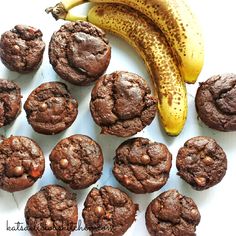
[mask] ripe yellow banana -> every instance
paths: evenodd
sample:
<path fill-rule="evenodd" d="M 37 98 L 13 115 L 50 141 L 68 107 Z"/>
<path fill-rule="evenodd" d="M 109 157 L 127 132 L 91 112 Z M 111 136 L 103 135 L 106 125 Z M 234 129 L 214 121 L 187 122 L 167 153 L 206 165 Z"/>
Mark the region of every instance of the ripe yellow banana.
<path fill-rule="evenodd" d="M 126 40 L 130 45 L 134 47 L 144 60 L 152 79 L 157 97 L 158 97 L 158 107 L 159 117 L 163 127 L 167 134 L 174 136 L 178 135 L 182 130 L 186 120 L 187 112 L 187 97 L 185 84 L 181 76 L 172 51 L 166 41 L 166 39 L 162 32 L 146 17 L 133 9 L 120 4 L 97 4 L 90 9 L 88 13 L 87 20 L 101 28 L 113 32 Z M 66 20 L 78 20 L 81 18 L 70 15 L 72 18 Z"/>
<path fill-rule="evenodd" d="M 118 3 L 126 5 L 135 9 L 141 12 L 150 18 L 161 30 L 165 35 L 176 56 L 180 70 L 185 82 L 190 83 L 195 83 L 202 69 L 204 61 L 204 42 L 201 29 L 196 18 L 191 11 L 185 0 L 63 0 L 53 8 L 48 8 L 47 10 L 52 12 L 55 18 L 70 18 L 67 14 L 69 10 L 75 6 L 86 2 L 101 3 Z"/>

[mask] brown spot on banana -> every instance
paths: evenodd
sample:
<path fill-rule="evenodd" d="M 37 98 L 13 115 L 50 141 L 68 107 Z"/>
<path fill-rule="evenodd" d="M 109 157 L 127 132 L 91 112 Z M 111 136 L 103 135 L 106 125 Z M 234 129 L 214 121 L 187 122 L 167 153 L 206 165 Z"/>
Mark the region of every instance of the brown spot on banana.
<path fill-rule="evenodd" d="M 123 5 L 115 4 L 98 4 L 91 8 L 88 14 L 88 21 L 104 29 L 114 33 L 125 39 L 128 43 L 136 49 L 143 59 L 148 69 L 151 76 L 156 94 L 158 98 L 158 110 L 161 123 L 167 134 L 174 136 L 178 135 L 183 128 L 186 120 L 187 112 L 187 100 L 186 89 L 184 81 L 177 66 L 177 63 L 172 51 L 169 46 L 164 35 L 150 20 L 139 12 Z"/>
<path fill-rule="evenodd" d="M 99 16 L 100 17 L 101 17 L 105 14 L 104 9 L 102 9 L 102 8 L 98 10 L 97 13 Z"/>

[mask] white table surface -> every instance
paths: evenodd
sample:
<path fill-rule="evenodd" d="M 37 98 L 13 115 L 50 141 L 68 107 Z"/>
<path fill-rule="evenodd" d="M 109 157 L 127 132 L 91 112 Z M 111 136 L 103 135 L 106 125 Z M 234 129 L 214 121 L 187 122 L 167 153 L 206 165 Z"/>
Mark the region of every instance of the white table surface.
<path fill-rule="evenodd" d="M 194 99 L 198 83 L 188 86 L 188 99 L 189 107 L 188 118 L 184 129 L 180 135 L 175 138 L 166 136 L 162 131 L 156 117 L 151 125 L 135 136 L 142 136 L 166 144 L 173 155 L 172 169 L 167 183 L 160 191 L 144 195 L 134 195 L 120 185 L 113 177 L 111 172 L 115 148 L 126 139 L 109 136 L 99 135 L 100 129 L 93 121 L 88 108 L 92 86 L 86 87 L 77 87 L 67 83 L 72 93 L 79 101 L 79 113 L 73 125 L 64 132 L 54 136 L 47 136 L 35 133 L 27 122 L 24 110 L 13 124 L 1 129 L 0 132 L 5 135 L 23 135 L 33 138 L 43 149 L 46 159 L 46 167 L 43 177 L 31 187 L 23 191 L 11 193 L 0 190 L 0 235 L 30 235 L 25 231 L 11 231 L 7 230 L 6 224 L 11 227 L 16 227 L 16 222 L 20 222 L 25 227 L 24 210 L 27 199 L 44 185 L 57 183 L 66 186 L 60 181 L 56 180 L 51 171 L 49 165 L 48 156 L 51 150 L 60 139 L 76 133 L 85 134 L 95 139 L 102 147 L 105 160 L 103 175 L 97 183 L 84 190 L 76 191 L 78 200 L 79 218 L 83 222 L 81 215 L 84 199 L 92 186 L 114 185 L 127 192 L 140 207 L 136 220 L 125 235 L 142 236 L 148 235 L 144 218 L 145 210 L 150 201 L 162 192 L 169 189 L 176 188 L 180 193 L 192 197 L 197 204 L 201 213 L 201 221 L 197 229 L 197 236 L 231 236 L 236 235 L 235 224 L 236 201 L 235 196 L 236 164 L 236 132 L 224 133 L 211 130 L 198 120 L 195 109 Z M 188 1 L 197 15 L 202 25 L 205 37 L 205 64 L 198 81 L 203 81 L 213 75 L 221 73 L 236 73 L 236 0 L 192 0 Z M 53 32 L 57 30 L 64 22 L 55 20 L 44 12 L 45 7 L 54 5 L 58 0 L 43 1 L 35 0 L 15 0 L 5 1 L 1 0 L 0 34 L 10 29 L 15 25 L 20 23 L 39 27 L 43 32 L 43 37 L 47 45 L 44 55 L 43 63 L 37 72 L 24 75 L 9 71 L 0 62 L 0 77 L 16 81 L 21 86 L 23 97 L 23 104 L 30 92 L 40 84 L 47 81 L 62 81 L 56 74 L 49 63 L 48 54 L 48 43 Z M 215 138 L 224 149 L 228 158 L 228 170 L 222 182 L 208 190 L 200 192 L 194 190 L 176 175 L 175 159 L 178 150 L 187 139 L 198 135 L 205 135 Z M 139 74 L 149 81 L 149 77 L 142 61 L 133 49 L 122 40 L 109 34 L 108 37 L 112 46 L 112 58 L 107 73 L 117 70 L 125 70 Z M 71 235 L 89 235 L 88 232 L 77 231 Z M 86 7 L 80 7 L 80 11 L 85 11 Z"/>

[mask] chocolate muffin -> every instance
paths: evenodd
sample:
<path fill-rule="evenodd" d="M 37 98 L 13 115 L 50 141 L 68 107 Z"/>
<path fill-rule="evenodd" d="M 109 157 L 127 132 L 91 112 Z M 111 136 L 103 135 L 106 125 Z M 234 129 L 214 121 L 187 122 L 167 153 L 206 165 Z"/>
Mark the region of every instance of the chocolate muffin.
<path fill-rule="evenodd" d="M 200 84 L 199 88 L 198 88 L 195 100 L 196 108 L 199 118 L 209 127 L 221 131 L 235 131 L 236 129 L 236 78 L 236 74 L 225 74 L 221 75 L 217 75 L 213 76 L 206 81 Z"/>
<path fill-rule="evenodd" d="M 62 236 L 70 236 L 71 232 L 75 230 L 77 224 L 78 216 L 78 211 L 76 199 L 76 195 L 73 193 L 71 193 L 62 187 L 58 185 L 49 185 L 39 189 L 41 190 L 29 198 L 25 207 L 25 216 L 26 222 L 32 235 L 37 236 L 55 236 L 53 235 Z"/>
<path fill-rule="evenodd" d="M 37 69 L 41 65 L 45 48 L 45 44 L 42 39 L 43 34 L 40 30 L 34 27 L 26 25 L 17 25 L 9 31 L 7 31 L 1 35 L 0 44 L 0 56 L 1 60 L 6 67 L 10 70 L 15 71 L 21 73 L 26 73 L 31 72 Z"/>
<path fill-rule="evenodd" d="M 196 190 L 204 190 L 209 188 L 215 185 L 221 181 L 225 174 L 227 169 L 227 161 L 225 152 L 223 150 L 217 143 L 214 139 L 207 137 L 202 136 L 198 136 L 190 139 L 185 142 L 184 147 L 180 148 L 177 155 L 176 164 L 178 171 L 178 175 L 188 183 Z"/>
<path fill-rule="evenodd" d="M 176 190 L 171 190 L 164 192 L 157 197 L 151 202 L 147 208 L 145 217 L 146 219 L 146 226 L 151 236 L 195 236 L 196 227 L 199 223 L 201 217 L 197 207 L 193 200 L 190 198 L 182 195 Z"/>
<path fill-rule="evenodd" d="M 134 138 L 128 140 L 124 142 L 116 149 L 116 153 L 113 170 L 113 173 L 117 180 L 124 186 L 131 191 L 135 193 L 150 193 L 159 190 L 163 186 L 164 186 L 168 179 L 171 166 L 172 156 L 168 149 L 164 144 L 153 142 L 148 139 L 144 138 Z"/>
<path fill-rule="evenodd" d="M 68 128 L 73 123 L 77 116 L 78 112 L 78 103 L 76 99 L 72 97 L 72 96 L 66 85 L 64 83 L 56 82 L 46 82 L 41 85 L 31 92 L 24 105 L 25 112 L 26 112 L 28 121 L 36 132 L 49 135 L 58 133 Z"/>
<path fill-rule="evenodd" d="M 70 82 L 76 85 L 87 85 L 91 83 L 95 80 L 99 78 L 106 70 L 109 64 L 111 55 L 111 48 L 107 39 L 104 32 L 100 29 L 92 24 L 88 22 L 76 21 L 78 22 L 70 22 L 65 24 L 61 26 L 59 30 L 52 35 L 49 46 L 49 54 L 50 62 L 56 72 L 61 78 Z"/>
<path fill-rule="evenodd" d="M 35 141 L 29 138 L 21 136 L 11 136 L 11 137 L 3 139 L 0 145 L 0 188 L 7 191 L 12 192 L 23 190 L 31 186 L 43 175 L 45 164 L 44 156 L 42 151 Z"/>
<path fill-rule="evenodd" d="M 0 79 L 0 128 L 4 126 L 9 124 L 17 118 L 21 111 L 21 90 L 19 86 L 15 83 L 11 81 L 3 79 Z"/>
<path fill-rule="evenodd" d="M 96 182 L 100 177 L 102 173 L 103 165 L 103 156 L 102 151 L 98 143 L 97 144 L 94 140 L 87 136 L 78 134 L 66 138 L 62 140 L 55 146 L 50 155 L 50 159 L 51 163 L 50 165 L 53 172 L 57 178 L 69 184 L 71 188 L 76 189 L 82 189 L 87 187 Z"/>
<path fill-rule="evenodd" d="M 91 231 L 93 236 L 100 236 L 98 235 L 107 236 L 119 236 L 123 235 L 132 224 L 135 219 L 136 212 L 138 209 L 138 205 L 133 203 L 130 197 L 119 189 L 109 186 L 104 186 L 100 189 L 94 188 L 89 192 L 84 204 L 84 208 L 82 214 L 86 228 Z"/>
<path fill-rule="evenodd" d="M 101 134 L 109 134 L 124 137 L 132 136 L 143 129 L 152 122 L 156 113 L 156 104 L 157 100 L 151 95 L 151 91 L 144 79 L 136 74 L 122 71 L 118 71 L 100 77 L 93 89 L 92 92 L 90 104 L 90 108 L 92 116 L 97 125 L 101 126 Z"/>

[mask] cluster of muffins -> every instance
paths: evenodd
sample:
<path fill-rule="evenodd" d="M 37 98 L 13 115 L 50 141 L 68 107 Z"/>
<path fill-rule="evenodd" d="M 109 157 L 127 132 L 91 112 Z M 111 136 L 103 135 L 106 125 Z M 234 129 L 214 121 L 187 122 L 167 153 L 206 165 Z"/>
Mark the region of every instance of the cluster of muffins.
<path fill-rule="evenodd" d="M 125 140 L 117 149 L 114 160 L 113 173 L 116 179 L 125 187 L 132 192 L 140 194 L 155 192 L 165 185 L 168 179 L 172 163 L 172 155 L 164 144 L 158 143 L 142 137 Z M 49 157 L 51 169 L 56 177 L 67 184 L 73 189 L 84 189 L 95 183 L 101 177 L 103 168 L 103 156 L 101 146 L 88 136 L 76 134 L 61 140 L 52 150 Z M 75 194 L 70 193 L 62 187 L 55 185 L 50 185 L 44 187 L 29 199 L 26 205 L 25 212 L 26 221 L 33 235 L 49 235 L 58 231 L 66 235 L 75 229 L 78 218 L 78 212 Z M 104 186 L 99 189 L 94 188 L 90 191 L 84 203 L 83 216 L 86 228 L 94 234 L 107 235 L 122 235 L 134 222 L 138 207 L 127 194 L 120 190 L 111 186 Z M 197 190 L 203 190 L 213 186 L 221 181 L 227 170 L 227 160 L 224 151 L 212 138 L 200 136 L 188 140 L 178 152 L 176 164 L 179 171 L 179 175 Z M 26 189 L 32 185 L 43 175 L 45 164 L 43 152 L 35 142 L 27 137 L 17 136 L 12 136 L 3 140 L 0 145 L 1 175 L 0 188 L 10 192 Z M 193 234 L 200 220 L 200 214 L 196 205 L 193 200 L 180 194 L 175 190 L 169 190 L 156 197 L 149 205 L 146 211 L 146 222 L 147 228 L 151 235 L 160 235 L 160 232 L 180 232 L 175 235 Z M 51 211 L 52 208 L 58 210 L 57 214 Z M 165 225 L 171 220 L 171 225 Z M 114 220 L 118 224 L 113 224 Z M 185 213 L 187 218 L 183 217 Z"/>
<path fill-rule="evenodd" d="M 75 85 L 84 86 L 96 82 L 91 92 L 90 111 L 95 123 L 101 127 L 101 133 L 124 137 L 130 137 L 142 130 L 155 119 L 157 99 L 151 95 L 151 90 L 143 78 L 131 72 L 119 71 L 104 75 L 111 59 L 111 48 L 104 32 L 88 22 L 71 22 L 63 25 L 52 36 L 49 45 L 49 59 L 54 70 L 61 78 Z M 141 137 L 127 139 L 116 148 L 112 172 L 118 182 L 131 192 L 138 194 L 152 193 L 162 188 L 167 182 L 172 165 L 172 155 L 166 145 Z M 87 188 L 98 181 L 102 174 L 104 161 L 101 147 L 96 141 L 86 135 L 76 134 L 59 141 L 50 153 L 50 167 L 56 177 L 76 190 Z M 49 185 L 44 187 L 27 201 L 25 209 L 25 218 L 32 235 L 68 235 L 77 228 L 78 214 L 76 195 L 58 185 Z M 36 132 L 47 135 L 53 135 L 63 131 L 72 125 L 78 115 L 78 100 L 72 96 L 65 83 L 60 82 L 45 82 L 32 91 L 24 104 L 24 108 L 28 122 Z M 126 193 L 110 185 L 99 188 L 92 188 L 85 200 L 82 215 L 87 229 L 94 235 L 123 235 L 135 220 L 138 207 Z M 176 159 L 177 174 L 196 190 L 205 190 L 219 183 L 223 178 L 227 169 L 227 160 L 225 152 L 215 140 L 209 137 L 199 136 L 190 139 L 179 149 Z M 21 136 L 13 136 L 3 139 L 0 145 L 0 189 L 11 192 L 20 191 L 33 185 L 43 174 L 45 167 L 45 159 L 42 150 L 34 140 Z M 174 235 L 178 236 L 195 235 L 196 227 L 200 221 L 200 214 L 196 205 L 192 199 L 182 195 L 175 189 L 160 194 L 150 203 L 146 210 L 146 225 L 150 235 Z M 232 74 L 213 76 L 199 86 L 196 97 L 196 108 L 200 119 L 210 127 L 222 131 L 231 131 L 236 130 L 235 114 L 236 76 Z M 41 64 L 45 47 L 40 30 L 30 26 L 16 25 L 13 29 L 4 33 L 0 41 L 0 59 L 8 69 L 21 73 L 27 73 L 37 70 Z M 14 121 L 21 112 L 21 90 L 15 82 L 0 79 L 0 128 Z"/>
<path fill-rule="evenodd" d="M 111 48 L 105 35 L 102 30 L 87 22 L 75 22 L 73 23 L 67 23 L 52 35 L 49 46 L 49 59 L 54 69 L 61 78 L 76 85 L 86 85 L 91 84 L 94 80 L 98 80 L 92 92 L 92 96 L 90 104 L 90 110 L 95 122 L 102 128 L 102 133 L 111 134 L 123 137 L 130 136 L 140 131 L 152 122 L 156 113 L 156 99 L 151 95 L 151 91 L 144 79 L 133 73 L 121 71 L 117 71 L 108 75 L 101 76 L 105 71 L 109 65 L 111 54 Z M 54 82 L 49 82 L 41 85 L 30 94 L 24 105 L 28 121 L 36 132 L 44 134 L 56 134 L 68 128 L 74 121 L 78 112 L 78 102 L 72 96 L 64 83 Z M 42 34 L 40 30 L 27 26 L 18 25 L 13 29 L 3 34 L 0 41 L 0 57 L 3 63 L 11 70 L 25 73 L 35 70 L 41 63 L 45 45 L 42 40 Z M 2 126 L 8 124 L 16 118 L 20 111 L 20 99 L 16 99 L 16 111 L 13 111 L 10 118 L 4 118 L 5 113 L 2 114 L 4 120 Z M 11 84 L 17 88 L 17 96 L 20 96 L 20 90 L 16 84 Z M 18 52 L 15 48 L 19 48 Z M 28 63 L 28 60 L 33 63 Z M 20 48 L 24 45 L 23 49 Z"/>

